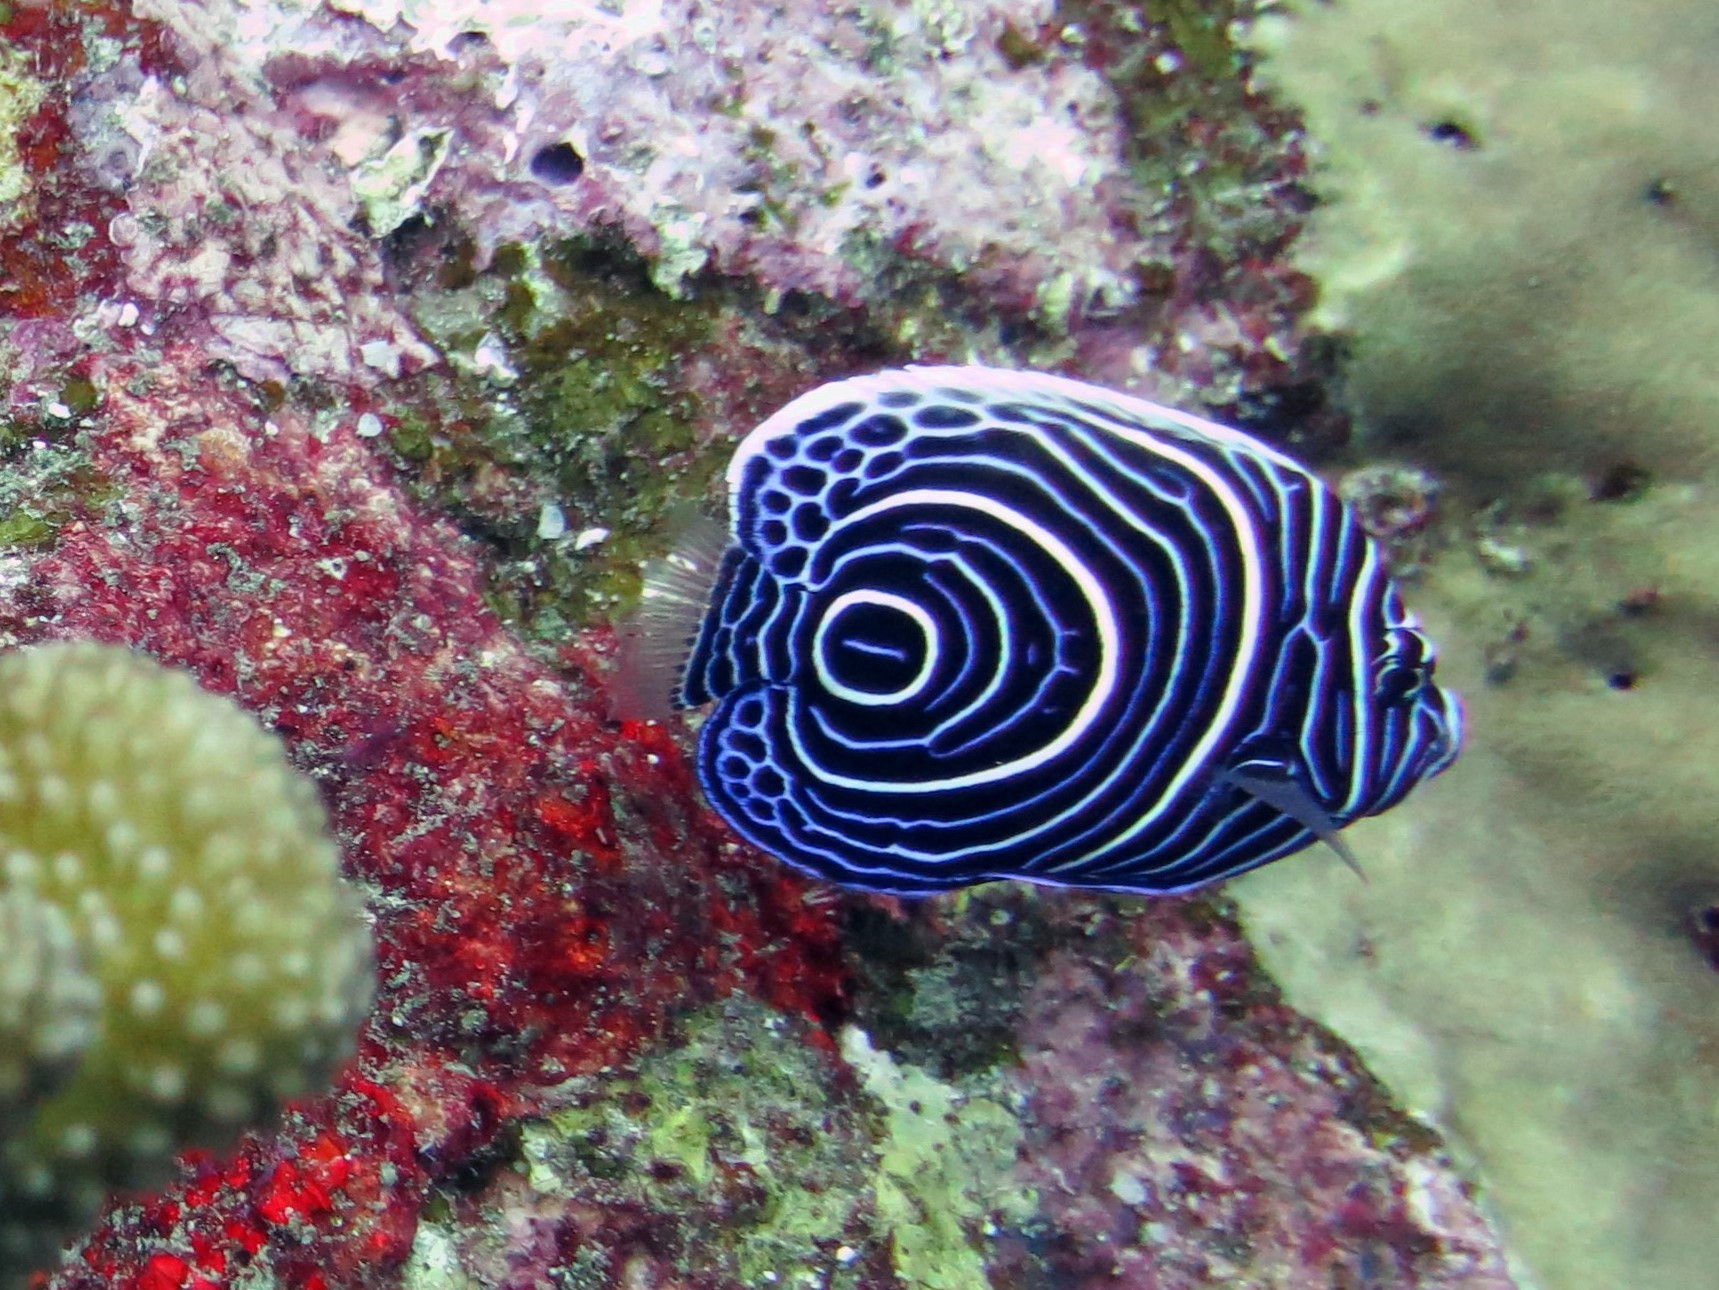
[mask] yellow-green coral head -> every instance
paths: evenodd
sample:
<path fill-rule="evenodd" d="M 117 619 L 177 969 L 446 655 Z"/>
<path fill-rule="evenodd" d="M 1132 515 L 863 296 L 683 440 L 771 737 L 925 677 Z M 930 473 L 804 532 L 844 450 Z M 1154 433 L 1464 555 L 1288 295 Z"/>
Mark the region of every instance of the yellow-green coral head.
<path fill-rule="evenodd" d="M 8 935 L 0 975 L 0 1275 L 1 1285 L 86 1219 L 107 1189 L 150 1184 L 184 1146 L 223 1144 L 288 1098 L 319 1084 L 348 1049 L 372 993 L 370 939 L 357 896 L 338 876 L 338 855 L 312 784 L 290 766 L 281 742 L 231 701 L 204 691 L 190 677 L 123 648 L 57 643 L 0 656 L 0 931 Z"/>

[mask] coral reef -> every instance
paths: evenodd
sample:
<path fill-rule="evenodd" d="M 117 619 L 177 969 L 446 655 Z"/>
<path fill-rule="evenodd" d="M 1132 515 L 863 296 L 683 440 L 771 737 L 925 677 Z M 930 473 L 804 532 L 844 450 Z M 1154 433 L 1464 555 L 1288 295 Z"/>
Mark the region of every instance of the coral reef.
<path fill-rule="evenodd" d="M 947 1085 L 922 1070 L 875 1049 L 862 1031 L 845 1032 L 841 1051 L 871 1096 L 885 1107 L 886 1118 L 878 1138 L 872 1192 L 878 1225 L 889 1234 L 890 1267 L 901 1282 L 938 1290 L 982 1290 L 990 1284 L 981 1250 L 993 1246 L 998 1232 L 1014 1232 L 1036 1217 L 1038 1197 L 1011 1170 L 1022 1147 L 1023 1130 L 1003 1090 L 987 1086 L 994 1081 L 974 1080 L 969 1087 Z"/>
<path fill-rule="evenodd" d="M 784 23 L 763 7 L 569 3 L 516 14 L 482 7 L 355 5 L 363 24 L 295 2 L 260 11 L 218 0 L 205 4 L 149 3 L 138 8 L 173 32 L 175 56 L 192 69 L 177 92 L 151 81 L 109 113 L 105 129 L 143 152 L 141 170 L 113 234 L 124 250 L 129 294 L 148 313 L 195 298 L 214 326 L 208 345 L 252 376 L 393 374 L 424 359 L 376 288 L 373 242 L 413 221 L 454 218 L 477 238 L 482 261 L 498 247 L 612 225 L 647 255 L 657 285 L 676 294 L 706 265 L 755 276 L 775 294 L 800 290 L 851 303 L 876 299 L 898 246 L 977 280 L 1002 299 L 1053 315 L 1129 303 L 1128 266 L 1143 250 L 1092 197 L 1122 187 L 1112 106 L 1102 80 L 1067 58 L 1010 69 L 996 43 L 1009 23 L 1034 29 L 1050 15 L 1040 0 L 957 10 L 857 11 L 810 5 Z M 279 191 L 293 192 L 292 206 L 259 225 L 238 215 Z M 307 129 L 327 137 L 328 149 L 304 154 L 289 145 Z M 213 139 L 210 150 L 177 146 L 193 134 Z M 230 130 L 232 103 L 255 104 Z"/>
<path fill-rule="evenodd" d="M 0 983 L 0 1040 L 5 1050 L 0 1062 L 0 1143 L 7 1140 L 28 1122 L 37 1102 L 60 1088 L 98 1032 L 101 989 L 83 964 L 70 923 L 60 906 L 26 886 L 0 894 L 0 925 L 9 954 Z"/>
<path fill-rule="evenodd" d="M 1293 361 L 1292 312 L 1305 294 L 1269 260 L 1298 212 L 1296 142 L 1289 121 L 1249 91 L 1222 12 L 1166 26 L 1130 5 L 1059 17 L 1049 0 L 992 0 L 976 6 L 908 5 L 885 10 L 798 2 L 784 18 L 769 6 L 603 5 L 577 0 L 519 11 L 482 5 L 357 4 L 330 9 L 285 0 L 265 11 L 221 1 L 149 0 L 137 12 L 161 27 L 146 48 L 115 51 L 81 78 L 80 93 L 99 106 L 75 117 L 82 152 L 128 180 L 114 233 L 126 267 L 123 295 L 144 320 L 196 300 L 180 321 L 250 376 L 321 375 L 369 383 L 426 361 L 376 280 L 379 245 L 436 225 L 463 230 L 481 267 L 500 249 L 578 235 L 618 234 L 642 253 L 654 283 L 686 295 L 714 269 L 755 282 L 765 313 L 802 298 L 893 314 L 928 291 L 944 297 L 894 325 L 913 344 L 995 345 L 997 328 L 1089 326 L 1088 373 L 1129 384 L 1177 381 L 1183 397 L 1238 398 Z M 971 314 L 970 326 L 953 331 L 936 314 L 953 306 Z"/>
<path fill-rule="evenodd" d="M 1712 48 L 1703 7 L 1694 0 L 1561 4 L 1543 0 L 1502 14 L 1463 0 L 1443 0 L 1405 15 L 1382 0 L 1354 0 L 1263 23 L 1255 38 L 1268 54 L 1261 74 L 1306 111 L 1324 197 L 1293 257 L 1321 283 L 1315 321 L 1348 336 L 1347 390 L 1375 442 L 1411 441 L 1420 457 L 1493 489 L 1544 471 L 1586 472 L 1591 479 L 1628 460 L 1664 478 L 1691 478 L 1712 469 L 1710 414 L 1719 390 L 1696 338 L 1719 323 L 1719 274 L 1712 262 L 1719 194 L 1713 175 L 1714 143 L 1695 123 L 1717 103 L 1705 70 Z"/>
<path fill-rule="evenodd" d="M 1284 1005 L 1227 918 L 1199 907 L 1127 906 L 1085 914 L 1084 937 L 1049 952 L 1027 997 L 1021 1044 L 1028 1127 L 1017 1169 L 1045 1197 L 1041 1218 L 1055 1235 L 1056 1285 L 1190 1290 L 1219 1283 L 1260 1288 L 1381 1284 L 1503 1289 L 1514 1284 L 1466 1187 L 1446 1171 L 1431 1133 L 1398 1111 L 1354 1056 Z M 1324 865 L 1323 884 L 1345 881 Z"/>
<path fill-rule="evenodd" d="M 674 1043 L 649 1054 L 628 1074 L 576 1080 L 560 1092 L 568 1106 L 523 1130 L 519 1166 L 500 1179 L 495 1191 L 520 1197 L 509 1203 L 539 1219 L 530 1241 L 568 1250 L 585 1245 L 585 1263 L 651 1270 L 653 1279 L 682 1270 L 690 1275 L 746 1285 L 770 1283 L 859 1286 L 875 1276 L 882 1259 L 871 1238 L 870 1151 L 867 1118 L 852 1089 L 843 1089 L 829 1048 L 808 1042 L 803 1026 L 741 996 L 687 1018 Z M 516 1231 L 469 1223 L 449 1227 L 444 1254 L 478 1285 L 497 1284 L 511 1261 L 521 1284 L 533 1283 L 518 1265 L 532 1259 Z M 601 1255 L 566 1216 L 597 1215 L 614 1234 Z"/>
<path fill-rule="evenodd" d="M 13 223 L 19 219 L 21 201 L 29 191 L 28 173 L 19 154 L 18 141 L 21 127 L 40 107 L 44 92 L 41 83 L 28 74 L 26 58 L 10 50 L 0 52 L 0 141 L 0 208 L 5 210 L 4 223 Z"/>
<path fill-rule="evenodd" d="M 1719 883 L 1713 850 L 1719 730 L 1709 716 L 1719 665 L 1712 645 L 1719 541 L 1711 511 L 1719 395 L 1705 338 L 1719 325 L 1719 282 L 1713 262 L 1719 145 L 1702 123 L 1714 107 L 1712 14 L 1695 2 L 1532 4 L 1508 9 L 1457 0 L 1415 6 L 1351 0 L 1307 7 L 1260 30 L 1264 76 L 1305 109 L 1323 195 L 1295 258 L 1322 281 L 1319 322 L 1345 333 L 1346 381 L 1366 443 L 1411 451 L 1443 480 L 1445 521 L 1420 539 L 1435 552 L 1416 600 L 1447 649 L 1442 667 L 1468 695 L 1475 739 L 1462 768 L 1401 817 L 1355 830 L 1372 882 L 1339 898 L 1298 870 L 1258 877 L 1239 888 L 1249 923 L 1294 1000 L 1348 1036 L 1413 1109 L 1437 1119 L 1472 1157 L 1528 1277 L 1551 1290 L 1627 1285 L 1662 1290 L 1711 1282 L 1711 1202 L 1719 1181 L 1712 1056 L 1719 1044 L 1719 1000 L 1699 917 Z"/>
<path fill-rule="evenodd" d="M 353 421 L 323 440 L 284 407 L 267 417 L 241 394 L 212 387 L 195 346 L 147 367 L 104 366 L 100 432 L 87 438 L 93 467 L 105 478 L 134 481 L 130 492 L 63 526 L 52 545 L 30 549 L 0 625 L 15 640 L 41 631 L 124 639 L 195 668 L 208 687 L 233 693 L 287 739 L 331 795 L 337 833 L 373 896 L 382 996 L 338 1095 L 290 1117 L 278 1135 L 249 1141 L 231 1164 L 200 1159 L 164 1197 L 119 1213 L 61 1276 L 65 1285 L 131 1285 L 161 1260 L 178 1260 L 185 1278 L 235 1275 L 261 1260 L 303 1284 L 381 1284 L 403 1261 L 428 1186 L 465 1168 L 537 1097 L 533 1090 L 603 1066 L 657 1032 L 666 1014 L 741 986 L 790 1014 L 826 1015 L 840 992 L 827 916 L 773 870 L 748 865 L 695 804 L 681 750 L 660 730 L 605 727 L 583 653 L 564 679 L 530 658 L 483 607 L 476 563 L 451 528 L 413 516 L 396 493 L 371 479 Z"/>
<path fill-rule="evenodd" d="M 959 914 L 914 917 L 856 935 L 861 955 L 909 938 L 923 967 L 980 997 L 995 987 L 978 966 L 999 927 L 1043 947 L 1028 964 L 1037 983 L 1019 998 L 1018 1049 L 951 1077 L 849 1025 L 834 1053 L 795 1022 L 739 997 L 689 1015 L 630 1068 L 575 1078 L 552 1092 L 559 1108 L 523 1127 L 519 1143 L 481 1182 L 420 1223 L 404 1282 L 415 1290 L 556 1284 L 913 1286 L 975 1290 L 994 1285 L 1200 1287 L 1225 1279 L 1259 1288 L 1372 1283 L 1505 1290 L 1512 1285 L 1482 1217 L 1426 1129 L 1396 1112 L 1348 1052 L 1282 1005 L 1225 915 L 1195 900 L 1154 905 L 1004 890 L 973 897 Z"/>
<path fill-rule="evenodd" d="M 515 7 L 95 0 L 0 9 L 20 194 L 0 229 L 0 646 L 74 637 L 126 645 L 186 670 L 276 732 L 324 797 L 345 867 L 374 915 L 378 994 L 347 1068 L 227 1154 L 185 1152 L 165 1187 L 120 1193 L 45 1279 L 54 1290 L 735 1285 L 750 1279 L 874 1287 L 1156 1283 L 1156 1266 L 1296 1287 L 1328 1276 L 1412 1286 L 1501 1285 L 1487 1229 L 1432 1135 L 1385 1107 L 1348 1052 L 1285 1009 L 1253 968 L 1231 922 L 1197 900 L 1150 908 L 1008 890 L 908 910 L 811 886 L 738 844 L 696 798 L 682 730 L 606 719 L 612 609 L 635 556 L 661 548 L 675 505 L 698 498 L 738 432 L 814 381 L 890 362 L 976 358 L 1050 366 L 1235 417 L 1277 439 L 1329 450 L 1343 429 L 1322 405 L 1324 358 L 1296 330 L 1309 284 L 1282 256 L 1304 210 L 1295 122 L 1259 95 L 1234 32 L 1245 6 L 944 5 L 556 3 Z M 56 1052 L 85 1040 L 55 916 L 7 895 L 31 979 L 0 977 L 0 1020 Z M 51 968 L 66 1000 L 64 1032 L 42 1036 L 35 984 Z M 1217 1157 L 1233 1190 L 1194 1198 L 1188 1158 Z M 1165 1081 L 1164 1102 L 1109 1091 L 1116 1077 Z M 1320 1174 L 1298 1178 L 1278 1138 L 1304 1145 Z M 1233 1101 L 1239 1114 L 1148 1118 Z"/>

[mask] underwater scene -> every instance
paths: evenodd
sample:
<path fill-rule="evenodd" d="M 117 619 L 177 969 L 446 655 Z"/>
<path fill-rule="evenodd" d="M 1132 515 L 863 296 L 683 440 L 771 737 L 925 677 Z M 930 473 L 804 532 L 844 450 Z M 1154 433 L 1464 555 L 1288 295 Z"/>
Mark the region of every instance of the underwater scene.
<path fill-rule="evenodd" d="M 0 0 L 0 1290 L 1719 1290 L 1719 136 L 1719 7 L 1687 0 Z"/>

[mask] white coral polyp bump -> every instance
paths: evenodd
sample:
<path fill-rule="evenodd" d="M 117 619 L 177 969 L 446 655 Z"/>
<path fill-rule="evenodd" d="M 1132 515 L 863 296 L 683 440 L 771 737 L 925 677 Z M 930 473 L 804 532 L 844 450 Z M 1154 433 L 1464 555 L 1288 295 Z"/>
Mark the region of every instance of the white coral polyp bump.
<path fill-rule="evenodd" d="M 55 643 L 0 656 L 0 854 L 0 1272 L 0 1288 L 52 1257 L 55 1246 L 89 1218 L 91 1205 L 108 1189 L 149 1185 L 164 1176 L 174 1154 L 191 1145 L 222 1146 L 285 1089 L 315 1088 L 346 1053 L 372 994 L 370 943 L 359 900 L 339 876 L 338 855 L 312 784 L 291 767 L 280 741 L 229 700 L 201 690 L 190 677 L 121 647 Z"/>
<path fill-rule="evenodd" d="M 70 922 L 59 907 L 27 888 L 0 891 L 0 1013 L 0 1139 L 25 1117 L 30 1106 L 60 1085 L 97 1033 L 100 989 L 83 966 Z"/>

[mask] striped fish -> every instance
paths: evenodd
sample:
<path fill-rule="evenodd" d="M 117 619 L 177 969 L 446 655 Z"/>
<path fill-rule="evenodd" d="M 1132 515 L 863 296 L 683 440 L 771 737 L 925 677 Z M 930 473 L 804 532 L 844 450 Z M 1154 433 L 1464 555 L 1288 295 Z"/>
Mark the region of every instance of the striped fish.
<path fill-rule="evenodd" d="M 1384 570 L 1379 551 L 1328 487 L 1296 462 L 1228 427 L 1065 378 L 969 367 L 894 370 L 828 384 L 790 403 L 743 439 L 728 470 L 730 525 L 648 571 L 644 607 L 623 634 L 624 689 L 647 704 L 712 708 L 698 735 L 698 771 L 708 799 L 741 836 L 799 868 L 849 886 L 916 895 L 1002 878 L 1144 892 L 1174 892 L 1232 876 L 1324 839 L 1352 862 L 1336 831 L 1353 819 L 1383 811 L 1455 759 L 1461 740 L 1461 705 L 1432 682 L 1434 652 Z"/>

